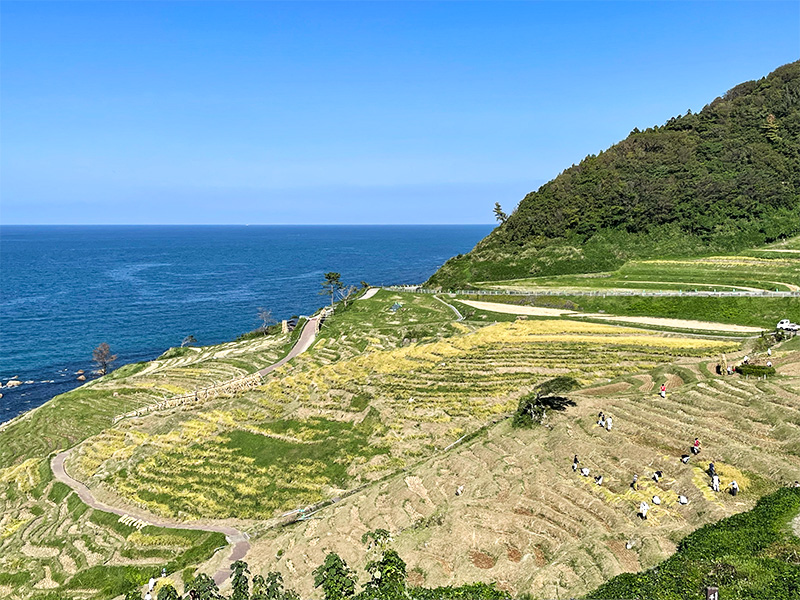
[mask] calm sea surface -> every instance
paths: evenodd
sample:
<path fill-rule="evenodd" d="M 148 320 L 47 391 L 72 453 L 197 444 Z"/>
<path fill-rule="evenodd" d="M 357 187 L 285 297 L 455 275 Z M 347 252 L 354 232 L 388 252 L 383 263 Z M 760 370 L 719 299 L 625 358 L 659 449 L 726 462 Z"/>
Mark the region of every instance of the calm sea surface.
<path fill-rule="evenodd" d="M 0 423 L 77 385 L 75 371 L 91 368 L 91 350 L 104 341 L 120 356 L 118 364 L 154 358 L 191 333 L 203 345 L 227 341 L 258 326 L 257 307 L 269 307 L 278 319 L 312 312 L 325 302 L 318 294 L 324 271 L 340 271 L 345 283 L 398 284 L 424 282 L 449 256 L 468 251 L 492 229 L 491 225 L 452 226 L 0 226 L 0 380 L 4 385 L 0 402 Z M 13 376 L 35 382 L 7 390 L 4 383 Z"/>

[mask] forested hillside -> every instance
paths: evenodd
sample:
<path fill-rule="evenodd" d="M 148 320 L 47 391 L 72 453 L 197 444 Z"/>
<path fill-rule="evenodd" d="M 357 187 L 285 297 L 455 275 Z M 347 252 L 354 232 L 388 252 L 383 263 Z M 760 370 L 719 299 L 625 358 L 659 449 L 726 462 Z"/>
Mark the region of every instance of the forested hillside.
<path fill-rule="evenodd" d="M 525 197 L 514 212 L 470 253 L 450 260 L 430 279 L 430 284 L 456 288 L 473 282 L 541 275 L 601 271 L 617 268 L 627 259 L 660 256 L 683 256 L 726 251 L 755 246 L 798 233 L 800 223 L 800 61 L 782 66 L 761 80 L 742 83 L 704 107 L 702 111 L 672 118 L 665 124 L 642 131 L 634 129 L 626 139 L 598 155 L 591 155 Z"/>

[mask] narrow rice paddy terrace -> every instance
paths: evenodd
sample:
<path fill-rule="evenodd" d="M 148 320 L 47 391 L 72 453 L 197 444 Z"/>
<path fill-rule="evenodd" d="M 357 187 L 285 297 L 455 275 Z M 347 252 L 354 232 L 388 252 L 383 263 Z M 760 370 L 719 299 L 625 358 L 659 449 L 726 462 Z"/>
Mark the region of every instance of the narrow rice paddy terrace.
<path fill-rule="evenodd" d="M 218 548 L 227 545 L 223 534 L 159 528 L 138 523 L 131 519 L 123 523 L 117 515 L 90 509 L 64 484 L 53 481 L 47 461 L 32 459 L 20 465 L 0 470 L 0 482 L 3 486 L 0 497 L 0 598 L 23 598 L 31 594 L 57 589 L 68 597 L 107 599 L 117 596 L 123 588 L 127 577 L 138 576 L 147 578 L 158 575 L 163 565 L 174 571 L 206 559 Z"/>
<path fill-rule="evenodd" d="M 504 589 L 543 598 L 572 597 L 586 592 L 616 574 L 651 567 L 673 552 L 679 539 L 699 526 L 748 509 L 763 493 L 800 478 L 800 378 L 783 376 L 768 381 L 711 375 L 715 360 L 685 358 L 643 373 L 631 373 L 585 389 L 572 396 L 578 405 L 551 416 L 544 426 L 529 430 L 512 429 L 507 420 L 495 425 L 477 438 L 315 514 L 313 518 L 289 528 L 269 533 L 256 543 L 247 558 L 264 572 L 277 569 L 293 580 L 303 595 L 311 593 L 311 571 L 330 550 L 338 553 L 353 566 L 363 568 L 359 541 L 364 532 L 384 527 L 393 533 L 397 550 L 407 562 L 410 576 L 418 584 L 438 585 L 494 580 Z M 706 467 L 714 461 L 723 489 L 735 478 L 742 490 L 738 496 L 712 492 Z M 800 360 L 791 344 L 771 358 L 785 370 Z M 702 442 L 701 454 L 684 465 L 680 459 L 696 436 Z M 611 432 L 595 424 L 600 410 L 614 417 Z M 588 478 L 572 472 L 573 454 L 591 471 Z M 652 506 L 646 522 L 637 515 L 639 503 L 644 500 Z M 668 396 L 661 400 L 656 391 L 662 382 L 667 382 Z M 634 473 L 640 476 L 637 491 L 630 486 Z M 678 504 L 678 495 L 688 496 L 689 505 Z M 602 487 L 595 484 L 594 475 L 604 475 Z M 664 472 L 658 483 L 652 477 L 656 470 Z M 589 348 L 580 360 L 592 360 Z M 653 504 L 654 495 L 661 497 L 661 505 Z"/>
<path fill-rule="evenodd" d="M 369 299 L 356 301 L 327 320 L 312 349 L 269 375 L 260 388 L 111 423 L 115 414 L 257 370 L 283 356 L 291 340 L 278 336 L 199 349 L 173 349 L 154 362 L 128 366 L 58 398 L 0 431 L 0 596 L 27 598 L 50 589 L 72 598 L 114 598 L 127 577 L 138 577 L 158 567 L 216 570 L 222 553 L 204 562 L 224 541 L 219 534 L 129 526 L 115 516 L 90 509 L 65 486 L 53 482 L 48 459 L 55 451 L 76 446 L 65 463 L 69 474 L 87 484 L 99 501 L 141 516 L 199 523 L 222 520 L 252 534 L 255 543 L 246 558 L 255 574 L 277 569 L 308 598 L 313 570 L 329 548 L 361 568 L 361 534 L 384 526 L 394 534 L 413 583 L 430 585 L 491 580 L 510 590 L 556 597 L 588 590 L 618 572 L 653 565 L 673 550 L 676 539 L 702 524 L 750 507 L 756 498 L 779 482 L 798 478 L 800 411 L 797 392 L 800 357 L 791 341 L 772 357 L 781 376 L 767 381 L 716 378 L 709 374 L 720 353 L 737 352 L 740 341 L 562 319 L 504 320 L 481 310 L 458 323 L 452 308 L 433 296 L 382 291 Z M 574 396 L 577 406 L 550 415 L 544 427 L 514 431 L 505 418 L 537 383 L 561 374 L 576 377 L 585 388 Z M 734 476 L 744 491 L 736 498 L 711 493 L 697 461 L 685 467 L 676 459 L 696 435 L 704 441 L 703 460 L 714 460 L 725 484 Z M 305 521 L 277 529 L 285 511 L 336 501 Z M 659 488 L 663 502 L 644 523 L 635 517 L 637 503 Z M 607 479 L 602 487 L 571 473 L 572 454 Z M 593 426 L 599 409 L 615 417 L 612 433 Z M 666 401 L 654 396 L 661 380 L 671 389 Z M 667 474 L 657 486 L 647 475 L 660 467 Z M 644 484 L 638 492 L 627 487 L 634 471 Z M 691 497 L 687 508 L 675 504 L 678 492 Z"/>
<path fill-rule="evenodd" d="M 396 472 L 436 453 L 471 432 L 513 410 L 519 397 L 543 379 L 568 372 L 585 383 L 649 369 L 679 357 L 706 355 L 734 349 L 736 344 L 725 341 L 670 336 L 623 327 L 567 321 L 533 321 L 498 324 L 434 342 L 412 344 L 392 350 L 374 350 L 313 369 L 303 365 L 287 367 L 261 387 L 235 398 L 211 402 L 201 411 L 181 409 L 130 421 L 107 430 L 81 444 L 66 466 L 97 490 L 156 513 L 182 519 L 209 518 L 271 519 L 280 513 L 340 495 L 344 491 Z"/>
<path fill-rule="evenodd" d="M 635 260 L 627 262 L 618 270 L 610 272 L 540 277 L 485 283 L 479 287 L 525 291 L 631 291 L 635 290 L 644 291 L 747 291 L 751 292 L 770 291 L 800 291 L 800 255 L 793 250 L 798 238 L 794 238 L 788 243 L 745 252 L 736 256 L 716 256 L 688 259 L 654 260 Z"/>
<path fill-rule="evenodd" d="M 42 458 L 54 451 L 68 448 L 109 426 L 115 416 L 140 407 L 156 403 L 172 396 L 185 393 L 252 372 L 277 360 L 288 351 L 288 336 L 270 336 L 265 338 L 198 348 L 172 348 L 155 361 L 125 365 L 102 378 L 89 382 L 77 389 L 57 397 L 40 407 L 2 426 L 2 443 L 0 447 L 0 468 L 13 465 L 30 458 Z"/>

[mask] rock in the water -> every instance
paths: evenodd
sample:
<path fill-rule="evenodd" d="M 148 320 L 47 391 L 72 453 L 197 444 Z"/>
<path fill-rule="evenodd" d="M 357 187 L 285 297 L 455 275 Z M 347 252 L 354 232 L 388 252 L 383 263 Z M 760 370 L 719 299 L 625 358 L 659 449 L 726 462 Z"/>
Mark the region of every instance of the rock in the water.
<path fill-rule="evenodd" d="M 17 380 L 10 380 L 6 385 L 7 388 L 11 388 L 16 387 L 22 385 L 22 382 Z"/>
<path fill-rule="evenodd" d="M 81 369 L 76 372 L 77 375 L 81 375 L 84 374 L 84 370 Z"/>
<path fill-rule="evenodd" d="M 78 382 L 79 381 L 84 381 L 86 380 L 86 376 L 82 374 L 77 377 Z"/>
<path fill-rule="evenodd" d="M 24 382 L 27 386 L 28 384 L 32 384 L 35 382 L 32 380 L 27 380 Z"/>

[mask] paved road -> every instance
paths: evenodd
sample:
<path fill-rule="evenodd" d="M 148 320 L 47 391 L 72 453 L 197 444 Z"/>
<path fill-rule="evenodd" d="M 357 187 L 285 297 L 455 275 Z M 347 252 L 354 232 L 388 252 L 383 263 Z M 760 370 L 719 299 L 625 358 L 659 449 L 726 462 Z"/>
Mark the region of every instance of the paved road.
<path fill-rule="evenodd" d="M 319 315 L 309 319 L 305 325 L 298 340 L 287 355 L 287 356 L 275 363 L 258 371 L 259 374 L 263 376 L 277 369 L 308 349 L 316 338 L 317 324 L 320 318 Z"/>
<path fill-rule="evenodd" d="M 50 462 L 55 479 L 71 487 L 83 502 L 92 508 L 123 516 L 128 516 L 145 521 L 154 526 L 168 528 L 219 532 L 224 534 L 232 548 L 226 565 L 243 558 L 250 549 L 249 537 L 246 533 L 229 526 L 219 525 L 192 524 L 158 518 L 132 508 L 124 510 L 107 505 L 97 500 L 86 485 L 70 476 L 65 469 L 65 461 L 74 448 L 57 454 Z M 297 342 L 283 359 L 257 372 L 263 376 L 282 366 L 309 348 L 316 337 L 317 325 L 320 317 L 316 316 L 307 321 Z M 212 577 L 219 586 L 230 576 L 231 570 L 227 566 L 219 569 Z"/>

